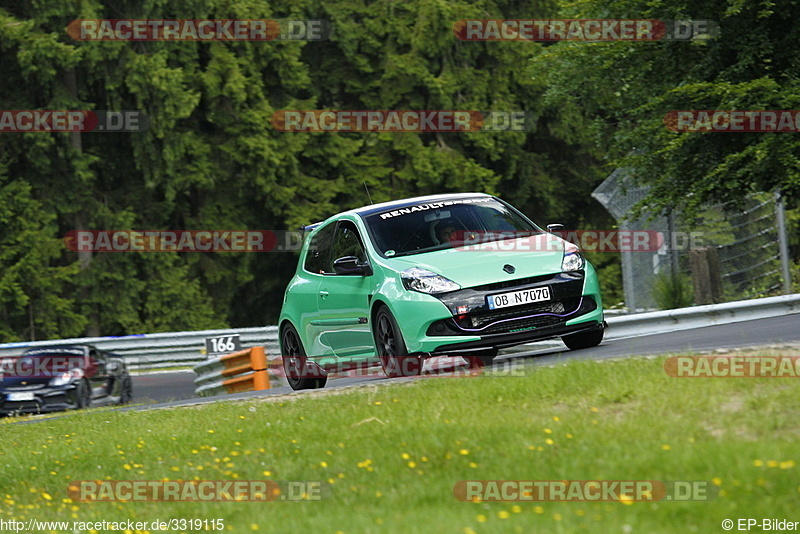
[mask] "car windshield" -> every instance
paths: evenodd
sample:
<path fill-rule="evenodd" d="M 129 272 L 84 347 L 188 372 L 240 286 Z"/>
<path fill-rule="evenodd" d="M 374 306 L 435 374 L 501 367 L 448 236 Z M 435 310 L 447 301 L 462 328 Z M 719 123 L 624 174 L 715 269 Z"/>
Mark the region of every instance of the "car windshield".
<path fill-rule="evenodd" d="M 474 197 L 416 204 L 371 214 L 364 217 L 376 249 L 387 258 L 428 252 L 454 247 L 529 236 L 543 232 L 503 203 L 491 197 Z"/>

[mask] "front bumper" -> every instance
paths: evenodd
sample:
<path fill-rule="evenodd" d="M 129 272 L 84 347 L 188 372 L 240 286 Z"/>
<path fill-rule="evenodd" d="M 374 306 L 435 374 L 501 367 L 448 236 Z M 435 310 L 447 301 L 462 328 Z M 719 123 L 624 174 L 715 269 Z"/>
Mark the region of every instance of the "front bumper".
<path fill-rule="evenodd" d="M 510 347 L 532 342 L 556 338 L 566 335 L 582 332 L 587 332 L 606 328 L 605 322 L 601 323 L 591 321 L 569 326 L 562 324 L 539 328 L 535 330 L 503 334 L 494 334 L 483 336 L 478 341 L 472 341 L 449 343 L 439 346 L 429 353 L 436 355 L 459 354 L 475 350 L 490 348 L 501 348 Z"/>
<path fill-rule="evenodd" d="M 507 281 L 464 289 L 440 295 L 438 299 L 450 312 L 429 323 L 413 348 L 417 352 L 437 354 L 492 347 L 501 348 L 604 327 L 604 318 L 596 273 L 589 263 L 583 271 L 565 272 Z M 545 287 L 550 287 L 551 300 L 544 302 L 490 310 L 487 304 L 487 296 L 525 289 Z"/>
<path fill-rule="evenodd" d="M 76 393 L 76 388 L 73 384 L 62 387 L 49 387 L 34 389 L 12 388 L 0 390 L 0 415 L 49 413 L 69 410 L 78 408 Z M 28 394 L 24 396 L 33 397 L 26 400 L 9 400 L 9 394 L 13 395 Z"/>

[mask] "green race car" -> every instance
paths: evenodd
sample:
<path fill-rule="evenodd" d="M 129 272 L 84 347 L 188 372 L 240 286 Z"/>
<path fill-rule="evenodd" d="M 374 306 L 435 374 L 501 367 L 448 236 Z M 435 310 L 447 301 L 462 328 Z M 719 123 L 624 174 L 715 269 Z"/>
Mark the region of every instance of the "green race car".
<path fill-rule="evenodd" d="M 286 289 L 279 321 L 279 338 L 287 379 L 294 389 L 324 387 L 328 373 L 380 364 L 388 377 L 419 375 L 423 358 L 436 355 L 462 355 L 473 367 L 489 364 L 501 348 L 559 336 L 571 350 L 597 346 L 602 340 L 605 325 L 597 275 L 576 246 L 540 228 L 503 200 L 479 192 L 420 197 L 367 206 L 338 214 L 309 228 L 300 256 L 296 273 Z M 553 231 L 561 225 L 548 226 Z"/>

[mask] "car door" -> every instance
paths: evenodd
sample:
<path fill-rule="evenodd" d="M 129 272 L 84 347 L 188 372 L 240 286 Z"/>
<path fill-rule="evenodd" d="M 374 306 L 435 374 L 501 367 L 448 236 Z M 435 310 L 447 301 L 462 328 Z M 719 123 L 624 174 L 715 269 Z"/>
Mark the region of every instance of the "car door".
<path fill-rule="evenodd" d="M 107 362 L 105 354 L 93 348 L 89 350 L 89 363 L 87 367 L 87 375 L 92 391 L 92 398 L 94 399 L 103 397 L 107 394 L 107 390 L 109 379 L 107 371 Z"/>
<path fill-rule="evenodd" d="M 334 234 L 329 261 L 319 287 L 318 295 L 319 323 L 323 331 L 323 342 L 332 348 L 335 356 L 344 357 L 373 352 L 373 344 L 369 321 L 369 306 L 372 289 L 374 285 L 373 277 L 359 274 L 336 274 L 333 267 L 335 260 L 344 257 L 353 256 L 363 263 L 368 262 L 363 240 L 355 224 L 348 220 L 340 220 Z"/>
<path fill-rule="evenodd" d="M 320 284 L 330 263 L 331 246 L 333 239 L 336 223 L 331 223 L 317 230 L 311 239 L 304 261 L 302 270 L 293 280 L 289 289 L 293 303 L 297 310 L 301 310 L 299 314 L 299 322 L 296 326 L 302 338 L 307 355 L 313 357 L 333 355 L 333 349 L 325 343 L 322 337 L 324 333 L 323 326 L 318 322 L 319 312 L 318 300 Z"/>

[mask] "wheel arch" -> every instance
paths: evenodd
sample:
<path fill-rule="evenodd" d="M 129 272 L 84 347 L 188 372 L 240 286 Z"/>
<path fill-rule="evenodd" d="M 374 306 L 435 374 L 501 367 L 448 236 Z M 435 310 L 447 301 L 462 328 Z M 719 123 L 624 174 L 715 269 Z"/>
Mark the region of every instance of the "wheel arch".
<path fill-rule="evenodd" d="M 381 306 L 385 306 L 394 314 L 386 299 L 380 296 L 373 299 L 371 303 L 370 312 L 370 325 L 375 324 L 374 323 L 378 310 Z"/>
<path fill-rule="evenodd" d="M 299 338 L 300 334 L 296 327 L 289 318 L 284 318 L 279 322 L 278 329 L 278 344 L 280 352 L 283 353 L 283 335 L 287 325 L 293 327 Z"/>
<path fill-rule="evenodd" d="M 375 323 L 377 313 L 381 306 L 385 306 L 394 318 L 398 328 L 399 328 L 404 341 L 408 338 L 407 337 L 403 330 L 403 327 L 397 319 L 397 315 L 395 311 L 389 303 L 389 300 L 382 296 L 380 296 L 373 299 L 370 310 L 370 329 L 372 332 L 372 327 Z"/>

